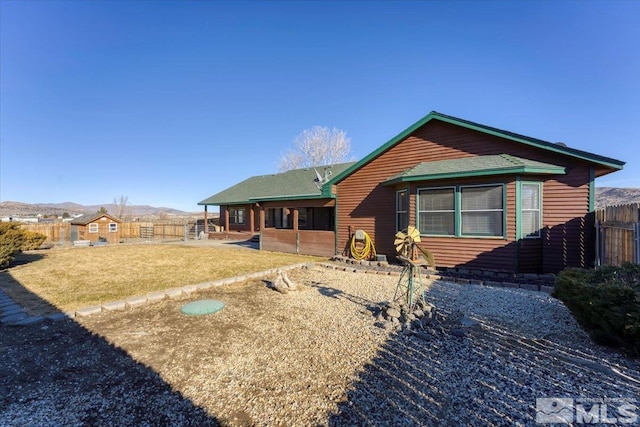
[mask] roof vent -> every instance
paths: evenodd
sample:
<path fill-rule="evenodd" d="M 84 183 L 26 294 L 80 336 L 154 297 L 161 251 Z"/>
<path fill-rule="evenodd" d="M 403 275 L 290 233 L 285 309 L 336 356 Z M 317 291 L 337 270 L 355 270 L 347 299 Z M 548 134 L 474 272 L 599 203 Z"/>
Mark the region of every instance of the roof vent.
<path fill-rule="evenodd" d="M 556 142 L 555 144 L 563 147 L 567 147 L 567 144 L 563 142 Z"/>

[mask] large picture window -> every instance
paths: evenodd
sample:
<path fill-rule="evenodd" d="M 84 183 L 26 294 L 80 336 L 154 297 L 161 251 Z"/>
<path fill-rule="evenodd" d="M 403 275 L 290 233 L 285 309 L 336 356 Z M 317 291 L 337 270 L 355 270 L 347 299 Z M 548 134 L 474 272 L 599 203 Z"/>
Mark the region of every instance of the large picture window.
<path fill-rule="evenodd" d="M 245 224 L 245 208 L 229 208 L 229 223 L 232 224 L 238 225 L 239 224 Z"/>
<path fill-rule="evenodd" d="M 418 215 L 419 219 L 418 224 L 418 228 L 422 234 L 441 235 L 455 235 L 455 187 L 443 188 L 423 189 L 418 191 L 419 206 Z"/>
<path fill-rule="evenodd" d="M 408 191 L 406 190 L 396 191 L 396 230 L 405 230 L 408 226 Z"/>
<path fill-rule="evenodd" d="M 469 186 L 428 188 L 418 190 L 418 226 L 421 234 L 432 235 L 468 237 L 504 237 L 505 212 L 504 203 L 504 187 L 501 183 L 493 185 Z"/>
<path fill-rule="evenodd" d="M 521 237 L 528 238 L 538 238 L 542 235 L 540 233 L 541 227 L 541 183 L 522 183 L 521 186 L 520 196 L 521 200 L 521 214 L 520 216 L 521 220 L 520 229 Z"/>
<path fill-rule="evenodd" d="M 465 187 L 460 188 L 460 196 L 461 234 L 465 236 L 503 236 L 503 185 L 493 185 L 491 186 Z"/>

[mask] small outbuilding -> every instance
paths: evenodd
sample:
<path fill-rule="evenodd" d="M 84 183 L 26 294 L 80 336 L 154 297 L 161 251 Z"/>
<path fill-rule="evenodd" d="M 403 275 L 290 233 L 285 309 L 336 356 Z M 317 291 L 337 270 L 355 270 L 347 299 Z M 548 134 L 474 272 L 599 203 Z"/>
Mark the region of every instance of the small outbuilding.
<path fill-rule="evenodd" d="M 94 244 L 97 242 L 116 243 L 120 243 L 120 228 L 121 220 L 107 213 L 98 213 L 91 215 L 84 215 L 75 219 L 70 222 L 71 226 L 71 241 L 83 240 L 87 240 Z"/>

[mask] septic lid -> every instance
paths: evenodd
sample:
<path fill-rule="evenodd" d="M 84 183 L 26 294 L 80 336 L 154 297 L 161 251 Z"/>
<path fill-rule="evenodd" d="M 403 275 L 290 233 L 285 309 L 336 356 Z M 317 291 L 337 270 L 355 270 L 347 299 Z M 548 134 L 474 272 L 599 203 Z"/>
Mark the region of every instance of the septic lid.
<path fill-rule="evenodd" d="M 224 307 L 224 303 L 222 301 L 214 300 L 197 300 L 199 301 L 194 301 L 185 305 L 180 309 L 183 314 L 196 316 L 209 314 L 214 313 L 220 310 Z"/>

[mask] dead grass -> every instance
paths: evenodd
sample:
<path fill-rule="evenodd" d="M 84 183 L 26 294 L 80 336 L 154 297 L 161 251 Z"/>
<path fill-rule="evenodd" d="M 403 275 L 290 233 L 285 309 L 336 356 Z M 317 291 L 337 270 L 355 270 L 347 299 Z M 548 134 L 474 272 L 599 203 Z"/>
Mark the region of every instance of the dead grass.
<path fill-rule="evenodd" d="M 319 260 L 321 258 L 262 251 L 254 251 L 246 249 L 151 244 L 147 245 L 120 245 L 97 247 L 61 249 L 26 254 L 27 262 L 0 273 L 0 286 L 11 296 L 32 311 L 44 314 L 56 310 L 66 311 L 166 289 L 205 282 L 270 269 L 280 266 Z"/>

